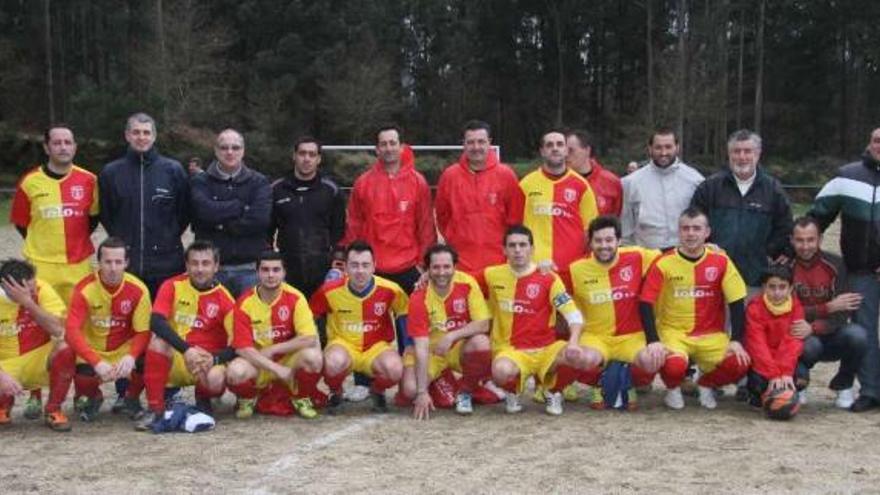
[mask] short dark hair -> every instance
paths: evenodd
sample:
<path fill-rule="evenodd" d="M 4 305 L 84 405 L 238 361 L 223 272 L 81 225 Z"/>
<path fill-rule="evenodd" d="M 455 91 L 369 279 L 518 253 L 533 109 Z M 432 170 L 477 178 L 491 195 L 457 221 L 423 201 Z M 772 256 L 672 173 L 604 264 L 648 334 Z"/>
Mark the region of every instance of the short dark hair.
<path fill-rule="evenodd" d="M 99 262 L 102 258 L 103 249 L 116 249 L 121 248 L 125 250 L 125 259 L 128 259 L 129 254 L 127 245 L 124 240 L 118 237 L 110 236 L 100 243 L 97 249 L 97 258 Z"/>
<path fill-rule="evenodd" d="M 43 140 L 44 144 L 48 144 L 50 140 L 51 131 L 58 129 L 66 129 L 71 132 L 73 136 L 74 132 L 71 126 L 65 123 L 56 123 L 51 125 L 44 130 L 43 136 Z"/>
<path fill-rule="evenodd" d="M 534 239 L 532 231 L 527 227 L 521 224 L 517 224 L 509 227 L 506 231 L 503 238 L 503 246 L 506 245 L 507 240 L 509 236 L 519 234 L 528 236 L 529 244 L 534 246 Z"/>
<path fill-rule="evenodd" d="M 11 258 L 3 261 L 0 265 L 0 280 L 11 279 L 20 284 L 35 278 L 36 274 L 35 268 L 28 261 Z"/>
<path fill-rule="evenodd" d="M 453 264 L 457 264 L 458 260 L 458 254 L 456 250 L 451 246 L 447 244 L 439 244 L 439 243 L 431 246 L 426 252 L 423 259 L 424 265 L 426 268 L 430 266 L 432 256 L 436 254 L 447 253 L 452 257 Z"/>
<path fill-rule="evenodd" d="M 490 139 L 492 135 L 491 126 L 486 122 L 481 120 L 473 119 L 466 122 L 463 128 L 462 135 L 468 131 L 481 130 L 485 130 Z"/>
<path fill-rule="evenodd" d="M 401 127 L 395 123 L 386 123 L 377 127 L 375 134 L 376 140 L 378 143 L 379 134 L 386 131 L 392 130 L 396 131 L 401 142 L 403 141 L 403 133 Z"/>
<path fill-rule="evenodd" d="M 653 145 L 654 139 L 656 136 L 665 135 L 672 135 L 674 139 L 675 144 L 678 144 L 678 138 L 675 132 L 671 127 L 662 126 L 655 129 L 649 138 L 648 143 L 649 146 Z"/>
<path fill-rule="evenodd" d="M 679 217 L 680 218 L 689 218 L 693 219 L 701 216 L 706 218 L 708 222 L 708 216 L 701 208 L 692 205 L 683 210 Z"/>
<path fill-rule="evenodd" d="M 314 137 L 310 135 L 303 135 L 296 138 L 293 145 L 293 149 L 294 153 L 297 152 L 300 145 L 308 143 L 312 143 L 316 144 L 319 156 L 322 152 L 322 145 L 321 141 Z"/>
<path fill-rule="evenodd" d="M 595 150 L 594 141 L 592 135 L 587 131 L 583 129 L 572 129 L 567 132 L 567 136 L 573 136 L 577 138 L 581 145 L 581 146 L 591 148 L 591 155 Z"/>
<path fill-rule="evenodd" d="M 620 239 L 622 235 L 621 223 L 617 217 L 610 215 L 602 215 L 592 220 L 588 227 L 588 235 L 590 240 L 597 231 L 607 228 L 613 228 L 617 239 Z"/>
<path fill-rule="evenodd" d="M 257 259 L 257 268 L 259 269 L 262 262 L 267 261 L 281 261 L 282 267 L 286 268 L 286 264 L 283 257 L 282 253 L 273 249 L 266 249 L 260 253 Z"/>
<path fill-rule="evenodd" d="M 814 217 L 809 215 L 804 215 L 796 218 L 792 227 L 805 228 L 811 225 L 816 227 L 817 231 L 821 234 L 821 227 L 818 220 Z"/>
<path fill-rule="evenodd" d="M 771 263 L 762 271 L 760 279 L 760 284 L 763 285 L 771 278 L 779 278 L 786 281 L 791 285 L 793 282 L 793 270 L 788 266 L 782 263 Z"/>
<path fill-rule="evenodd" d="M 539 148 L 542 148 L 544 145 L 545 137 L 552 133 L 558 133 L 564 136 L 568 135 L 567 129 L 560 127 L 552 127 L 541 134 L 539 142 Z"/>
<path fill-rule="evenodd" d="M 196 240 L 187 246 L 184 253 L 184 257 L 188 262 L 190 253 L 195 252 L 201 252 L 210 251 L 212 254 L 215 262 L 219 263 L 220 259 L 220 250 L 211 241 L 202 239 L 203 240 Z"/>
<path fill-rule="evenodd" d="M 355 252 L 369 252 L 375 260 L 375 255 L 373 249 L 370 244 L 363 240 L 355 240 L 347 246 L 345 252 L 347 261 L 350 253 Z"/>

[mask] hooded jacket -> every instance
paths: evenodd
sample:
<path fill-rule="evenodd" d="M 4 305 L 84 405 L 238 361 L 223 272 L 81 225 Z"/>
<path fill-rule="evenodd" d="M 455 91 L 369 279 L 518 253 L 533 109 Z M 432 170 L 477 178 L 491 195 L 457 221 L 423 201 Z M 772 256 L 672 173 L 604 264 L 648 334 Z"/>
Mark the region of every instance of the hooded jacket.
<path fill-rule="evenodd" d="M 180 273 L 184 267 L 181 236 L 189 224 L 189 198 L 187 174 L 179 162 L 159 154 L 155 146 L 145 153 L 140 153 L 129 148 L 124 156 L 105 165 L 99 175 L 100 220 L 109 236 L 119 237 L 127 243 L 130 262 L 128 270 L 139 277 L 157 279 Z"/>
<path fill-rule="evenodd" d="M 880 268 L 880 213 L 877 208 L 880 201 L 880 163 L 866 152 L 861 161 L 846 164 L 838 169 L 837 176 L 822 187 L 813 204 L 810 214 L 818 220 L 823 231 L 832 223 L 839 213 L 841 217 L 841 227 L 840 245 L 845 264 L 850 273 L 858 273 L 873 272 Z"/>
<path fill-rule="evenodd" d="M 500 162 L 494 150 L 490 149 L 484 170 L 474 171 L 469 167 L 467 158 L 463 153 L 458 162 L 449 165 L 440 176 L 435 204 L 438 228 L 446 243 L 454 247 L 459 255 L 458 268 L 466 272 L 475 273 L 489 266 L 506 262 L 502 247 L 504 233 L 507 228 L 515 223 L 514 201 L 519 188 L 518 179 L 510 167 Z"/>
<path fill-rule="evenodd" d="M 418 266 L 424 253 L 436 240 L 436 235 L 429 187 L 423 175 L 416 171 L 414 155 L 409 145 L 403 145 L 401 152 L 400 170 L 393 175 L 386 172 L 381 161 L 377 161 L 355 181 L 348 206 L 348 222 L 343 244 L 347 244 L 355 240 L 363 240 L 369 243 L 374 251 L 377 272 L 388 274 L 400 273 Z"/>
<path fill-rule="evenodd" d="M 265 176 L 242 163 L 240 171 L 232 177 L 225 177 L 221 174 L 218 161 L 213 161 L 203 173 L 193 175 L 190 180 L 190 188 L 192 211 L 192 226 L 196 239 L 211 241 L 220 251 L 221 265 L 234 265 L 254 262 L 262 251 L 269 247 L 265 234 L 270 225 L 271 205 L 271 188 L 268 180 Z"/>

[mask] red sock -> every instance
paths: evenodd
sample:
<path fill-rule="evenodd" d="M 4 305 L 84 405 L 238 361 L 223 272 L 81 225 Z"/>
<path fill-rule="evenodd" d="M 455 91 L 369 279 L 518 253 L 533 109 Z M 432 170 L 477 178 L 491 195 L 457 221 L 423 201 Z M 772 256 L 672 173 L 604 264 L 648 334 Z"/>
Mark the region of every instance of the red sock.
<path fill-rule="evenodd" d="M 225 390 L 222 388 L 218 391 L 213 390 L 208 387 L 200 382 L 195 385 L 195 398 L 198 400 L 209 400 L 215 398 L 221 397 Z"/>
<path fill-rule="evenodd" d="M 551 390 L 553 392 L 561 392 L 566 387 L 575 381 L 579 374 L 579 371 L 568 365 L 559 365 L 556 370 L 555 382 Z"/>
<path fill-rule="evenodd" d="M 698 385 L 705 387 L 709 387 L 716 388 L 736 382 L 744 376 L 748 370 L 748 365 L 740 365 L 735 355 L 729 355 L 710 372 L 702 375 L 698 381 Z"/>
<path fill-rule="evenodd" d="M 294 378 L 297 385 L 297 390 L 296 397 L 301 398 L 305 397 L 308 398 L 312 397 L 317 391 L 317 384 L 321 377 L 320 372 L 311 372 L 301 368 L 296 370 Z"/>
<path fill-rule="evenodd" d="M 336 375 L 330 375 L 325 372 L 324 377 L 325 382 L 332 393 L 337 394 L 341 393 L 343 383 L 349 372 L 346 370 Z"/>
<path fill-rule="evenodd" d="M 660 371 L 661 377 L 666 387 L 669 389 L 677 388 L 685 378 L 688 366 L 688 360 L 683 356 L 676 354 L 671 354 L 666 359 Z"/>
<path fill-rule="evenodd" d="M 473 392 L 481 382 L 491 377 L 491 351 L 473 351 L 462 354 L 462 379 L 460 383 L 460 389 L 464 392 Z"/>
<path fill-rule="evenodd" d="M 656 373 L 649 373 L 642 368 L 634 364 L 630 365 L 630 371 L 632 379 L 632 382 L 635 387 L 641 387 L 649 385 L 653 382 Z"/>
<path fill-rule="evenodd" d="M 11 410 L 14 405 L 14 396 L 0 396 L 0 409 L 7 410 L 7 411 Z"/>
<path fill-rule="evenodd" d="M 99 388 L 100 386 L 100 378 L 96 375 L 87 375 L 77 373 L 74 377 L 75 388 L 79 396 L 84 396 L 90 398 L 99 398 L 103 396 Z"/>
<path fill-rule="evenodd" d="M 397 381 L 392 380 L 385 376 L 377 373 L 372 377 L 371 390 L 372 392 L 381 394 L 386 390 L 397 384 Z"/>
<path fill-rule="evenodd" d="M 58 351 L 52 359 L 49 370 L 49 396 L 45 408 L 46 413 L 51 412 L 59 411 L 63 402 L 67 396 L 75 373 L 75 363 L 76 357 L 74 352 L 71 348 L 67 347 Z"/>
<path fill-rule="evenodd" d="M 510 378 L 507 382 L 503 384 L 499 384 L 500 387 L 506 391 L 513 394 L 518 394 L 519 392 L 520 375 L 518 372 L 514 377 Z"/>
<path fill-rule="evenodd" d="M 602 372 L 602 368 L 596 365 L 595 367 L 582 371 L 579 374 L 577 380 L 587 385 L 593 386 L 597 386 Z"/>
<path fill-rule="evenodd" d="M 32 399 L 33 398 L 37 400 L 41 400 L 42 398 L 42 389 L 38 388 L 30 391 L 30 395 Z"/>
<path fill-rule="evenodd" d="M 135 370 L 133 370 L 130 375 L 129 380 L 129 385 L 126 391 L 125 398 L 130 399 L 139 399 L 139 398 L 145 387 L 145 381 L 143 374 Z"/>
<path fill-rule="evenodd" d="M 145 359 L 143 380 L 146 390 L 146 394 L 148 407 L 151 411 L 162 414 L 165 408 L 165 387 L 168 381 L 172 364 L 171 359 L 165 354 L 148 349 L 145 354 Z"/>
<path fill-rule="evenodd" d="M 254 399 L 257 395 L 256 381 L 252 379 L 236 385 L 231 384 L 227 384 L 227 388 L 239 398 L 242 399 Z"/>

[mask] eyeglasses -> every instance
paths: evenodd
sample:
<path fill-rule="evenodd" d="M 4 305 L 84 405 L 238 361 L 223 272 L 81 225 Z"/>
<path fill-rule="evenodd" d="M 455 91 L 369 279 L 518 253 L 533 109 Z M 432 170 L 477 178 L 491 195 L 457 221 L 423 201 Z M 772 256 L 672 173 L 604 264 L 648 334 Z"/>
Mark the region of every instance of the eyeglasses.
<path fill-rule="evenodd" d="M 239 145 L 220 145 L 222 146 L 217 146 L 218 149 L 222 151 L 239 151 L 243 149 L 243 146 Z"/>

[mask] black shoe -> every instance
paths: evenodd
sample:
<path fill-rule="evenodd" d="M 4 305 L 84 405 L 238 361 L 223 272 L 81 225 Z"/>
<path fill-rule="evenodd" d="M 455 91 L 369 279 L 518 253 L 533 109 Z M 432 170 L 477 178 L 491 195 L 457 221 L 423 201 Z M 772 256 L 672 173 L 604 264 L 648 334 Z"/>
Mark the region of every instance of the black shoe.
<path fill-rule="evenodd" d="M 141 404 L 140 400 L 137 398 L 124 398 L 124 407 L 123 411 L 126 413 L 130 420 L 136 421 L 142 418 L 144 414 L 144 409 Z"/>
<path fill-rule="evenodd" d="M 146 411 L 136 422 L 134 427 L 136 431 L 152 431 L 152 425 L 156 422 L 160 420 L 160 418 L 155 412 L 151 411 Z"/>
<path fill-rule="evenodd" d="M 745 402 L 750 401 L 750 394 L 746 386 L 738 386 L 736 390 L 735 397 L 736 402 Z"/>
<path fill-rule="evenodd" d="M 866 411 L 877 408 L 880 404 L 880 400 L 879 402 L 878 399 L 868 396 L 860 395 L 852 405 L 850 408 L 851 411 L 857 413 Z"/>
<path fill-rule="evenodd" d="M 213 416 L 213 405 L 211 399 L 207 398 L 202 399 L 196 399 L 195 406 L 198 410 L 210 416 Z"/>
<path fill-rule="evenodd" d="M 373 404 L 371 408 L 372 412 L 377 413 L 383 414 L 388 412 L 388 409 L 386 399 L 384 393 L 371 393 L 372 400 Z"/>
<path fill-rule="evenodd" d="M 111 407 L 111 412 L 114 414 L 119 414 L 124 412 L 127 413 L 126 404 L 126 398 L 122 395 L 118 395 L 114 401 Z"/>
<path fill-rule="evenodd" d="M 829 384 L 829 389 L 834 391 L 838 391 L 847 389 L 852 388 L 854 380 L 852 376 L 846 376 L 838 372 L 831 380 Z"/>
<path fill-rule="evenodd" d="M 343 396 L 339 393 L 331 393 L 328 398 L 325 408 L 327 414 L 332 415 L 336 415 L 341 411 L 343 403 Z"/>
<path fill-rule="evenodd" d="M 95 398 L 88 398 L 85 406 L 80 412 L 79 416 L 81 421 L 86 422 L 92 422 L 96 419 L 104 400 L 103 397 L 97 397 Z"/>

